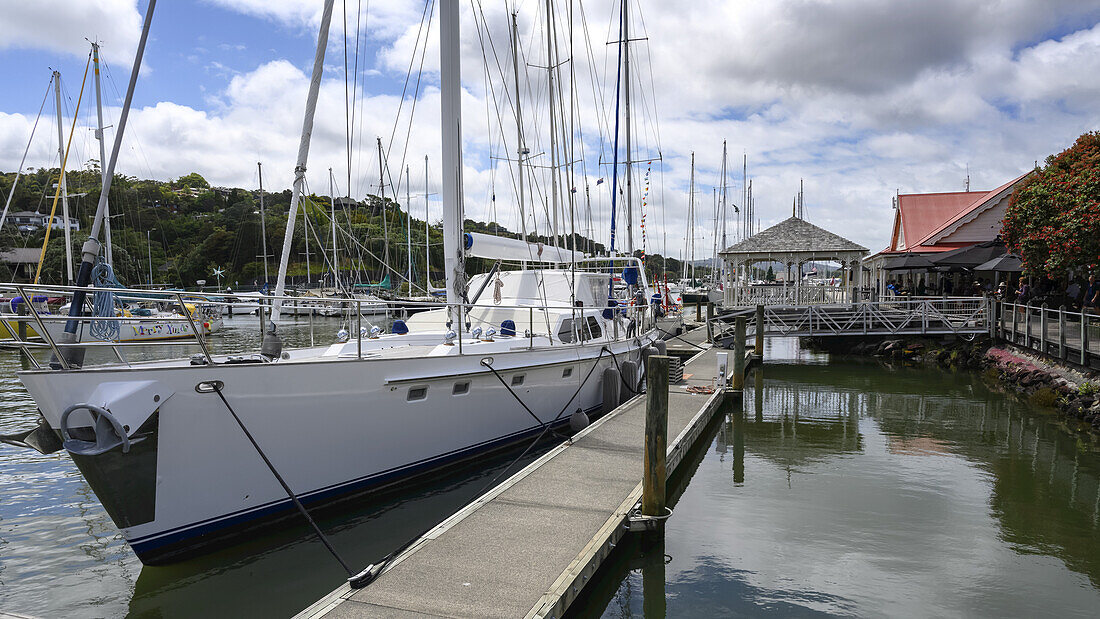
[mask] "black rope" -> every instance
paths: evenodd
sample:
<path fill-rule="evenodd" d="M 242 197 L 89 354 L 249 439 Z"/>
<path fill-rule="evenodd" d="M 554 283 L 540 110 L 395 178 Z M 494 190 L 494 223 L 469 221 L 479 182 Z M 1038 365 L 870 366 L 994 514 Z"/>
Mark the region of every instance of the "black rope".
<path fill-rule="evenodd" d="M 489 369 L 493 374 L 524 409 L 539 425 L 545 428 L 549 427 L 548 423 L 541 420 L 526 404 L 504 379 L 495 368 L 493 368 L 487 359 L 481 359 L 481 365 Z"/>
<path fill-rule="evenodd" d="M 669 338 L 673 338 L 681 341 L 700 350 L 707 350 L 707 348 L 687 340 L 678 335 L 667 332 L 658 327 L 654 327 L 658 332 L 665 336 Z"/>
<path fill-rule="evenodd" d="M 598 365 L 605 349 L 601 349 L 600 353 L 594 361 L 584 379 L 571 397 L 555 417 L 549 422 L 543 425 L 543 429 L 522 452 L 475 493 L 471 495 L 474 499 L 481 496 L 491 487 L 495 486 L 498 480 L 516 464 L 520 461 L 539 443 L 544 439 L 548 431 L 552 428 L 552 424 L 559 420 L 575 399 L 591 376 L 594 370 Z M 384 557 L 377 566 L 371 565 L 364 573 L 361 586 L 368 585 L 387 569 L 398 556 L 438 525 L 434 525 L 413 537 Z M 513 396 L 519 399 L 513 391 Z M 483 363 L 491 370 L 494 369 Z"/>
<path fill-rule="evenodd" d="M 277 471 L 262 449 L 243 423 L 223 394 L 222 389 L 223 385 L 216 381 L 210 381 L 205 383 L 221 400 L 225 405 L 227 409 L 291 500 L 316 533 L 324 545 L 345 570 L 349 577 L 354 577 L 355 573 L 337 552 L 327 537 L 309 514 L 280 474 Z"/>
<path fill-rule="evenodd" d="M 615 366 L 619 373 L 622 384 L 634 395 L 640 394 L 641 378 L 639 380 L 637 389 L 628 383 L 624 375 L 614 352 L 607 347 L 605 345 L 602 349 L 610 354 L 613 360 Z"/>

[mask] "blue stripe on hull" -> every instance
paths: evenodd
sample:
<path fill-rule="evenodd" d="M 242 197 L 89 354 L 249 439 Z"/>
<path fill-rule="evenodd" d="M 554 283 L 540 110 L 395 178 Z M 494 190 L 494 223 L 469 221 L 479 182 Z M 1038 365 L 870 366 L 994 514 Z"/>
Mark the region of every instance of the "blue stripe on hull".
<path fill-rule="evenodd" d="M 293 503 L 287 498 L 250 509 L 201 521 L 127 541 L 140 560 L 147 565 L 164 564 L 233 544 L 233 539 L 269 521 L 295 516 Z M 349 495 L 365 493 L 407 477 L 413 477 L 474 456 L 501 449 L 543 432 L 540 425 L 519 432 L 379 473 L 315 490 L 298 496 L 303 505 L 316 507 Z M 567 417 L 553 423 L 554 428 L 570 423 Z M 585 411 L 590 414 L 602 408 L 598 406 Z M 197 539 L 212 535 L 208 541 Z"/>

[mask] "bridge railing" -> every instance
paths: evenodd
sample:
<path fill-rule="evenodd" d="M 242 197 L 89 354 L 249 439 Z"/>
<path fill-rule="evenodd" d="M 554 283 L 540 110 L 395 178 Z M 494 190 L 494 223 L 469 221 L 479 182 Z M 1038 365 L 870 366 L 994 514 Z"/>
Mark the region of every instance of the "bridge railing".
<path fill-rule="evenodd" d="M 1050 308 L 1045 305 L 1034 306 L 1001 301 L 996 301 L 994 307 L 996 314 L 992 334 L 999 339 L 1066 361 L 1088 368 L 1100 367 L 1100 317 L 1086 310 L 1070 311 L 1064 308 Z"/>
<path fill-rule="evenodd" d="M 793 305 L 832 304 L 848 302 L 848 289 L 840 287 L 819 285 L 805 285 L 801 287 L 776 285 L 758 285 L 738 286 L 727 286 L 724 296 L 725 305 L 733 307 L 746 307 L 760 305 Z"/>
<path fill-rule="evenodd" d="M 990 301 L 982 298 L 951 298 L 953 299 L 895 300 L 858 303 L 840 306 L 809 305 L 805 306 L 779 305 L 765 306 L 763 327 L 767 335 L 808 336 L 840 336 L 865 334 L 886 335 L 925 335 L 948 334 L 964 335 L 988 333 L 990 329 Z M 715 318 L 727 324 L 735 316 L 746 316 L 749 324 L 748 332 L 755 334 L 757 326 L 754 319 L 755 308 L 743 308 L 721 314 Z M 715 330 L 721 338 L 726 328 Z"/>

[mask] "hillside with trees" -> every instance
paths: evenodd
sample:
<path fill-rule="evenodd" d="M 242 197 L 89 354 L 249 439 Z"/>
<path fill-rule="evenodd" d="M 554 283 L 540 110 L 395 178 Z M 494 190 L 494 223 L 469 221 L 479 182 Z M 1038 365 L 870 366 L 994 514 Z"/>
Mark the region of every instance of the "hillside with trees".
<path fill-rule="evenodd" d="M 116 175 L 112 184 L 110 200 L 114 271 L 123 285 L 194 288 L 200 279 L 213 286 L 215 267 L 226 271 L 221 284 L 243 289 L 263 286 L 264 276 L 259 190 L 212 187 L 198 172 L 166 182 Z M 403 281 L 407 266 L 407 213 L 403 205 L 374 196 L 358 201 L 337 198 L 339 278 L 344 282 L 379 282 L 386 272 L 381 259 L 387 255 L 386 236 L 392 282 Z M 305 244 L 302 219 L 308 221 L 311 282 L 332 285 L 330 210 L 330 197 L 312 195 L 303 200 L 291 251 L 289 275 L 296 284 L 306 282 Z M 100 192 L 99 164 L 93 160 L 87 168 L 66 173 L 71 215 L 79 220 L 82 230 L 72 233 L 72 250 L 76 261 L 93 219 Z M 33 211 L 47 215 L 52 207 L 59 169 L 30 169 L 19 179 L 10 212 Z M 291 199 L 290 189 L 264 193 L 266 239 L 269 258 L 269 281 L 274 281 Z M 64 284 L 63 231 L 52 230 L 42 270 L 42 283 Z M 41 247 L 46 229 L 23 233 L 7 223 L 0 232 L 0 249 Z M 411 234 L 415 285 L 423 288 L 425 220 L 412 217 Z M 442 232 L 440 222 L 432 222 L 430 237 L 432 280 L 435 286 L 443 285 Z M 647 271 L 655 278 L 659 269 L 668 268 L 670 280 L 679 274 L 680 262 L 652 254 L 647 257 Z M 465 221 L 465 229 L 519 238 L 520 236 L 493 222 Z M 605 247 L 576 234 L 576 247 L 603 254 Z M 6 198 L 16 174 L 0 172 L 0 195 Z M 475 273 L 491 267 L 488 261 L 469 259 L 468 272 Z M 529 235 L 528 241 L 550 243 L 546 236 Z M 8 280 L 11 274 L 0 271 L 0 280 Z M 383 209 L 388 229 L 383 230 Z"/>

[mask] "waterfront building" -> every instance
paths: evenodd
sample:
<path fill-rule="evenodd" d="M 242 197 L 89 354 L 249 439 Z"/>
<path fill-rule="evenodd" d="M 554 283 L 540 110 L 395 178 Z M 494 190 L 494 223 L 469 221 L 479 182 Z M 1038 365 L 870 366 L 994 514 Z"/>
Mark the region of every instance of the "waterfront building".
<path fill-rule="evenodd" d="M 892 264 L 896 267 L 900 259 L 907 259 L 913 267 L 906 271 L 922 271 L 939 279 L 942 273 L 934 272 L 932 261 L 946 252 L 998 241 L 1003 219 L 1013 191 L 1032 171 L 1025 173 L 990 191 L 974 191 L 909 194 L 899 194 L 893 199 L 894 218 L 889 244 L 881 251 L 865 259 L 864 266 L 870 271 L 870 280 L 881 294 L 886 288 Z"/>

